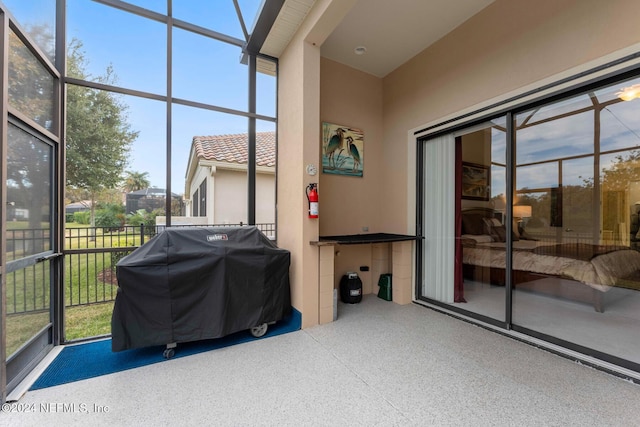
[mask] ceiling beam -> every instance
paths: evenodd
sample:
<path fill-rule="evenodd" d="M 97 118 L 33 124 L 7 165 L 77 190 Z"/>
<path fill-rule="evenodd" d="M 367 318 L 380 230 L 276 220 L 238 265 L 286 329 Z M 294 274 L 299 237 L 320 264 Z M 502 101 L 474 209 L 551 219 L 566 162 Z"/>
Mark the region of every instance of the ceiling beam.
<path fill-rule="evenodd" d="M 285 0 L 265 0 L 255 25 L 252 31 L 244 50 L 246 53 L 258 55 L 270 31 L 276 20 L 281 9 L 284 4 Z"/>

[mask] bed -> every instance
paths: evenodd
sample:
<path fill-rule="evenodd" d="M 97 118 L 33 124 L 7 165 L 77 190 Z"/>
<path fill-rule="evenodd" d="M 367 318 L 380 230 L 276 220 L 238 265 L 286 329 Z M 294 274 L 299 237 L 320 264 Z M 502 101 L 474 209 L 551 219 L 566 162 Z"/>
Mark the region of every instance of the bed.
<path fill-rule="evenodd" d="M 513 227 L 512 276 L 513 286 L 520 290 L 529 290 L 591 304 L 597 312 L 604 312 L 605 294 L 612 288 L 617 286 L 634 287 L 633 283 L 640 283 L 640 252 L 624 246 L 595 245 L 578 241 L 558 244 L 549 240 L 544 241 L 521 235 L 516 231 L 517 227 Z M 488 282 L 494 285 L 504 285 L 506 281 L 506 260 L 505 251 L 506 229 L 493 210 L 485 208 L 470 208 L 462 211 L 462 232 L 460 237 L 462 249 L 463 277 L 468 280 Z M 549 278 L 556 278 L 562 280 L 544 280 Z"/>

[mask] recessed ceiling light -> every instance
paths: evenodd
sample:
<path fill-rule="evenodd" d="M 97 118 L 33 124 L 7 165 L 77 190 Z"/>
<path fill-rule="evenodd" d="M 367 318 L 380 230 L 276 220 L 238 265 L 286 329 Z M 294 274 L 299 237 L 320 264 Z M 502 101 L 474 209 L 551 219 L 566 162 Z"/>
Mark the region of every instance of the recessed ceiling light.
<path fill-rule="evenodd" d="M 366 53 L 367 48 L 363 46 L 359 46 L 354 49 L 354 53 L 357 55 L 362 55 Z"/>

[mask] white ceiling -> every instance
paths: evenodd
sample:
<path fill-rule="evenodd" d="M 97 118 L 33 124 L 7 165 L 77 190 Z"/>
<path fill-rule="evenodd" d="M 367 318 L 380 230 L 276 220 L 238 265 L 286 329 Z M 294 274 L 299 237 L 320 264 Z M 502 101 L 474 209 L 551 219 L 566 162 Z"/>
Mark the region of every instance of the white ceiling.
<path fill-rule="evenodd" d="M 320 48 L 322 56 L 379 77 L 385 76 L 490 4 L 494 0 L 359 0 Z M 278 57 L 316 0 L 286 0 L 284 5 L 261 51 L 272 56 Z M 355 55 L 354 48 L 362 45 L 367 49 L 365 55 Z"/>

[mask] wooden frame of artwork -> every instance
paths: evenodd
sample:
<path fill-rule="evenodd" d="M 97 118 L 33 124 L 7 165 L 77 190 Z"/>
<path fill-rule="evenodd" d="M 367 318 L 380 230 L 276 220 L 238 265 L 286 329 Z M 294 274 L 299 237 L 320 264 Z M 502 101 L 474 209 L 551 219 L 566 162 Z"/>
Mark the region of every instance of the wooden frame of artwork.
<path fill-rule="evenodd" d="M 490 198 L 490 170 L 489 166 L 466 162 L 462 162 L 462 193 L 461 197 L 464 199 L 479 200 L 488 201 Z"/>
<path fill-rule="evenodd" d="M 322 172 L 328 174 L 359 177 L 363 177 L 364 161 L 364 138 L 362 130 L 332 123 L 322 122 Z"/>

